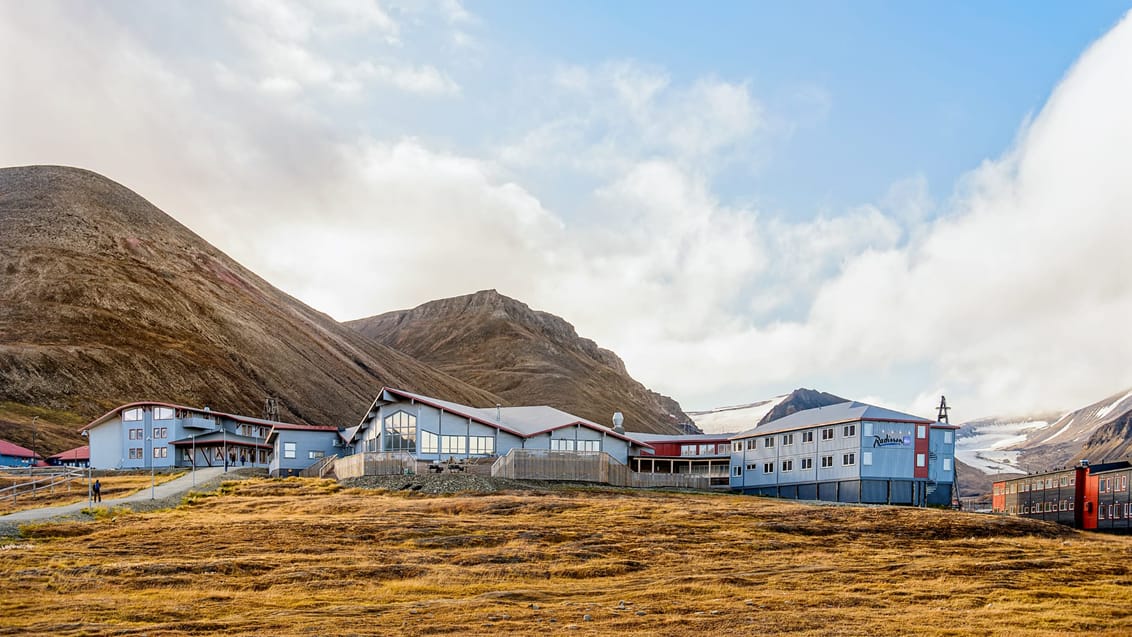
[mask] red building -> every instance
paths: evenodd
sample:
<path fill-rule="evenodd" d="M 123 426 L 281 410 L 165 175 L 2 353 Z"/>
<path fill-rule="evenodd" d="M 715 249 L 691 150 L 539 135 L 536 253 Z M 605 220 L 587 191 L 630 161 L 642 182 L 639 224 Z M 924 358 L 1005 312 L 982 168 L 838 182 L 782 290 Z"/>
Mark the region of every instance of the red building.
<path fill-rule="evenodd" d="M 1121 461 L 1092 465 L 1083 460 L 1080 466 L 1039 474 L 1035 474 L 994 483 L 992 495 L 992 510 L 996 513 L 1052 521 L 1079 529 L 1132 532 L 1132 498 L 1130 494 L 1129 483 L 1132 478 L 1132 462 Z"/>
<path fill-rule="evenodd" d="M 709 476 L 711 487 L 728 488 L 729 482 L 730 450 L 730 433 L 712 434 L 666 435 L 661 434 L 629 433 L 632 438 L 649 444 L 653 449 L 642 449 L 640 453 L 630 458 L 630 469 L 642 473 L 684 473 Z"/>

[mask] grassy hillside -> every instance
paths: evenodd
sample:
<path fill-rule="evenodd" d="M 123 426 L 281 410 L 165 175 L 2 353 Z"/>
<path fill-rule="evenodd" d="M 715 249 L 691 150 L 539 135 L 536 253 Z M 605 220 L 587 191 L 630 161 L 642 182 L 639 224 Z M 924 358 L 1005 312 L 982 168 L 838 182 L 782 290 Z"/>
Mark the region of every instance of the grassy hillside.
<path fill-rule="evenodd" d="M 99 522 L 48 524 L 25 530 L 27 536 L 0 550 L 0 573 L 6 592 L 0 599 L 0 633 L 70 635 L 143 633 L 151 636 L 193 633 L 244 635 L 323 634 L 584 634 L 999 635 L 1130 634 L 1132 539 L 1086 534 L 1031 521 L 911 508 L 815 506 L 729 495 L 563 491 L 436 497 L 408 496 L 339 488 L 337 483 L 292 479 L 227 485 L 220 496 L 197 497 L 177 510 L 120 516 Z"/>

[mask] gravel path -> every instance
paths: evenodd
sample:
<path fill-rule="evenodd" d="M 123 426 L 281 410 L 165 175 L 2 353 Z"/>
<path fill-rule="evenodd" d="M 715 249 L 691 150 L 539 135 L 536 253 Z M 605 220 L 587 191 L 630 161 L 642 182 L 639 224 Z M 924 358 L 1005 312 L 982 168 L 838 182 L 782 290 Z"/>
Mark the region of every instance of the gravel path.
<path fill-rule="evenodd" d="M 224 482 L 266 475 L 262 469 L 244 469 L 230 470 L 226 473 L 218 471 L 198 471 L 197 484 L 193 486 L 191 474 L 157 486 L 154 491 L 159 496 L 150 500 L 149 488 L 125 497 L 104 501 L 95 508 L 116 508 L 125 507 L 137 512 L 150 511 L 174 507 L 180 504 L 185 494 L 191 491 L 204 492 L 214 490 Z M 87 507 L 87 501 L 76 504 L 21 511 L 0 517 L 0 537 L 18 537 L 20 525 L 50 521 L 90 521 L 92 516 L 83 512 Z"/>

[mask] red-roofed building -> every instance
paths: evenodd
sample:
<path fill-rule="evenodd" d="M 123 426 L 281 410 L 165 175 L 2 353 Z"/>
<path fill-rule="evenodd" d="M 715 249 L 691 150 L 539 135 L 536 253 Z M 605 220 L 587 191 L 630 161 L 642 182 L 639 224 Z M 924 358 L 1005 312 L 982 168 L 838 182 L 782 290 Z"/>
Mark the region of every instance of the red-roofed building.
<path fill-rule="evenodd" d="M 42 457 L 31 450 L 5 440 L 0 440 L 0 466 L 29 466 L 36 465 Z"/>
<path fill-rule="evenodd" d="M 50 456 L 47 461 L 48 464 L 53 466 L 86 467 L 89 465 L 90 455 L 90 450 L 89 446 L 85 445 Z"/>

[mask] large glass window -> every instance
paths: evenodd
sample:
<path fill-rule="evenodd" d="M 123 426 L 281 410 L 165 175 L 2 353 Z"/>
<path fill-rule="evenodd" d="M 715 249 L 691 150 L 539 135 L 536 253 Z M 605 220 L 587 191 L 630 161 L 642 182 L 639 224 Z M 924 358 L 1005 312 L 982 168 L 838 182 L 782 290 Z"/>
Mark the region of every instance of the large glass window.
<path fill-rule="evenodd" d="M 693 444 L 686 445 L 681 445 L 681 456 L 693 456 L 697 455 L 698 449 L 697 445 Z"/>
<path fill-rule="evenodd" d="M 495 451 L 494 446 L 495 439 L 490 436 L 471 436 L 469 439 L 469 453 L 479 455 L 493 455 Z"/>
<path fill-rule="evenodd" d="M 399 411 L 385 418 L 384 423 L 385 435 L 384 451 L 401 451 L 416 452 L 416 416 L 404 411 Z"/>
<path fill-rule="evenodd" d="M 455 435 L 451 436 L 445 435 L 441 437 L 441 454 L 465 454 L 467 451 L 467 439 L 465 436 Z"/>
<path fill-rule="evenodd" d="M 140 408 L 132 408 L 134 409 L 129 409 L 122 412 L 122 420 L 127 422 L 136 421 L 141 421 L 143 418 L 143 410 Z"/>
<path fill-rule="evenodd" d="M 420 453 L 437 453 L 439 450 L 439 436 L 434 433 L 426 431 L 420 431 Z"/>
<path fill-rule="evenodd" d="M 581 452 L 596 452 L 600 451 L 600 441 L 596 440 L 579 440 L 577 445 L 578 449 L 577 450 Z"/>
<path fill-rule="evenodd" d="M 154 420 L 170 420 L 174 418 L 174 409 L 166 407 L 156 407 L 154 410 Z"/>
<path fill-rule="evenodd" d="M 292 459 L 296 458 L 296 443 L 292 442 L 284 442 L 284 451 L 283 456 L 287 459 Z"/>
<path fill-rule="evenodd" d="M 570 439 L 553 439 L 551 442 L 551 449 L 558 451 L 574 451 L 574 440 Z"/>

